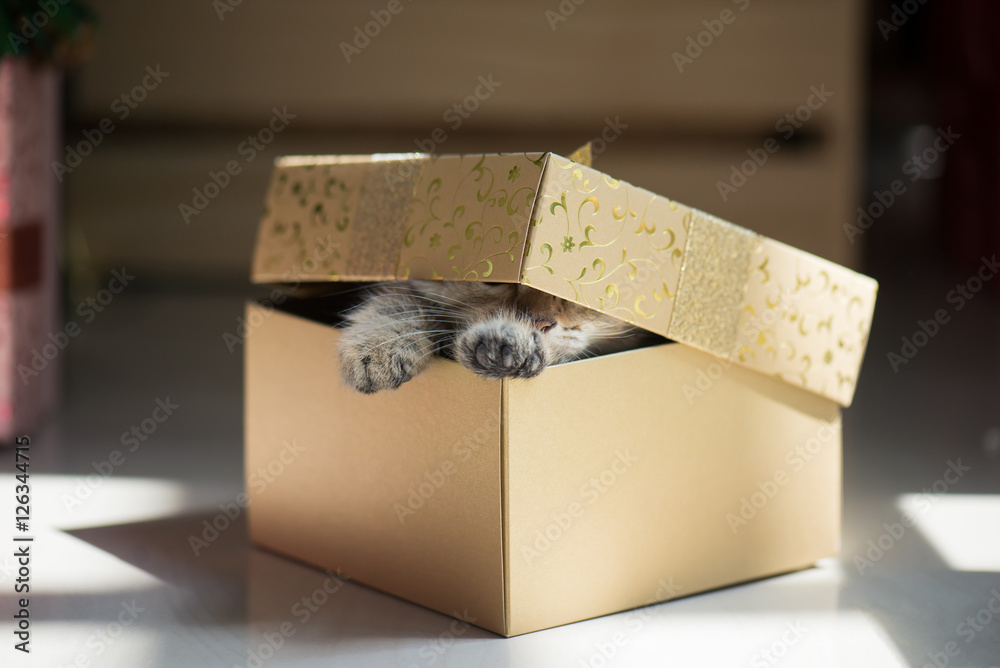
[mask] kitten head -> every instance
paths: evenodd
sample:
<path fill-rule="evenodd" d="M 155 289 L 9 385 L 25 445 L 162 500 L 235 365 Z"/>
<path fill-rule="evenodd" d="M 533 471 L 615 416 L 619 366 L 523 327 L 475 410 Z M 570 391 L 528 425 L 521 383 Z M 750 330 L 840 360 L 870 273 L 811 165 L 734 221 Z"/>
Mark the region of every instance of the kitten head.
<path fill-rule="evenodd" d="M 628 324 L 577 304 L 526 286 L 517 286 L 514 301 L 517 310 L 528 317 L 535 328 L 541 332 L 551 363 L 567 361 L 581 356 L 585 351 L 599 347 L 602 342 L 610 341 L 632 329 Z"/>
<path fill-rule="evenodd" d="M 531 369 L 517 375 L 530 377 L 549 364 L 573 360 L 589 352 L 610 352 L 621 347 L 636 329 L 626 323 L 574 303 L 527 286 L 456 281 L 456 282 L 421 283 L 424 290 L 434 290 L 452 302 L 464 304 L 468 335 L 459 337 L 456 344 L 458 358 L 469 366 L 477 366 L 472 359 L 482 336 L 505 327 L 509 337 L 514 331 L 528 348 L 536 348 L 541 360 L 540 365 L 526 364 L 525 369 Z"/>
<path fill-rule="evenodd" d="M 641 343 L 642 331 L 608 316 L 526 286 L 455 281 L 415 281 L 387 282 L 371 289 L 362 303 L 346 312 L 339 354 L 344 381 L 359 391 L 369 393 L 398 387 L 426 366 L 428 355 L 444 351 L 480 376 L 491 379 L 534 377 L 550 364 L 564 362 L 597 352 L 613 352 Z"/>

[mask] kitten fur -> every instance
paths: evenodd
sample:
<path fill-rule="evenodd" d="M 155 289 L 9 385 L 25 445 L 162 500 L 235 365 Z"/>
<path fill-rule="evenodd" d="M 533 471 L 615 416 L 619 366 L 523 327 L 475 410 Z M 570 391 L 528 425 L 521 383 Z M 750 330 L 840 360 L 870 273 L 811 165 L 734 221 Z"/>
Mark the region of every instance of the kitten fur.
<path fill-rule="evenodd" d="M 338 354 L 344 383 L 365 394 L 395 389 L 421 372 L 435 354 L 451 357 L 485 379 L 532 378 L 549 365 L 588 356 L 628 349 L 656 339 L 655 335 L 608 316 L 526 286 L 455 281 L 415 281 L 386 282 L 370 288 L 360 304 L 347 311 Z"/>

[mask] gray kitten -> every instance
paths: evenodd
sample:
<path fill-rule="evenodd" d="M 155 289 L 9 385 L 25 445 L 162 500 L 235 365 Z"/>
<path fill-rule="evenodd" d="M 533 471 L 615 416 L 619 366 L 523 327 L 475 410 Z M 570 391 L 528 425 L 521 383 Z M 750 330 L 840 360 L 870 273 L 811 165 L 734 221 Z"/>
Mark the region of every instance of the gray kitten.
<path fill-rule="evenodd" d="M 485 379 L 528 378 L 538 375 L 546 366 L 600 353 L 609 353 L 631 348 L 658 338 L 646 331 L 584 307 L 525 286 L 457 281 L 413 281 L 385 282 L 370 289 L 362 303 L 347 312 L 339 352 L 342 377 L 346 383 L 363 394 L 395 389 L 425 369 L 434 354 L 451 357 Z"/>

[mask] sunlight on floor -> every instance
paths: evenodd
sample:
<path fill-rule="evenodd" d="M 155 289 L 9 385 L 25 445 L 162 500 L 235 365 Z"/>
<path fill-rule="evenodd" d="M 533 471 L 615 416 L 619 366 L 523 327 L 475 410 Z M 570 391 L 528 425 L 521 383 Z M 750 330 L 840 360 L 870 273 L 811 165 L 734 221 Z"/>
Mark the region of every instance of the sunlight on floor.
<path fill-rule="evenodd" d="M 107 594 L 153 589 L 165 585 L 162 581 L 145 571 L 103 550 L 75 537 L 57 530 L 44 529 L 35 533 L 34 549 L 32 553 L 32 574 L 31 593 L 35 595 L 58 594 L 62 595 Z M 0 564 L 0 586 L 15 576 L 14 560 L 6 556 Z"/>
<path fill-rule="evenodd" d="M 148 521 L 208 510 L 225 501 L 231 501 L 235 494 L 216 488 L 199 487 L 170 480 L 147 478 L 105 477 L 95 474 L 83 476 L 42 475 L 36 474 L 31 476 L 32 531 L 41 526 L 64 530 Z M 0 480 L 0 494 L 13 493 L 13 479 Z"/>
<path fill-rule="evenodd" d="M 897 503 L 900 511 L 913 518 L 915 526 L 951 569 L 959 571 L 1000 572 L 1000 495 L 963 495 L 953 494 L 941 495 L 907 494 L 901 496 Z"/>

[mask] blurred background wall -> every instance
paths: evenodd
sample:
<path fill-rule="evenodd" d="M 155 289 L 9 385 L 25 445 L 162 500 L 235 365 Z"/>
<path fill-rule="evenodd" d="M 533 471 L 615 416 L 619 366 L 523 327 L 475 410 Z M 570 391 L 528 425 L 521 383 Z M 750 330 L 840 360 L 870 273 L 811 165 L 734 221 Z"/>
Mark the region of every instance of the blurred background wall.
<path fill-rule="evenodd" d="M 286 153 L 359 153 L 433 150 L 438 153 L 552 150 L 566 154 L 589 139 L 602 139 L 595 165 L 614 175 L 836 261 L 858 267 L 863 254 L 841 229 L 856 207 L 863 182 L 862 152 L 869 8 L 859 0 L 704 0 L 468 3 L 428 0 L 339 3 L 304 0 L 280 2 L 192 1 L 145 3 L 99 0 L 92 4 L 102 17 L 94 58 L 71 81 L 65 142 L 73 147 L 108 118 L 115 127 L 66 178 L 70 257 L 77 275 L 103 276 L 113 267 L 129 266 L 145 285 L 243 285 L 271 159 Z M 179 205 L 192 205 L 230 159 L 242 169 L 198 214 L 184 217 Z M 291 121 L 258 151 L 243 142 L 266 128 L 276 109 L 287 111 Z"/>
<path fill-rule="evenodd" d="M 66 78 L 61 158 L 63 316 L 81 330 L 58 359 L 65 362 L 64 400 L 37 441 L 61 446 L 37 449 L 32 464 L 47 472 L 86 476 L 164 398 L 182 406 L 114 476 L 177 482 L 230 500 L 243 490 L 242 347 L 226 340 L 239 331 L 246 296 L 263 292 L 248 284 L 249 263 L 272 159 L 284 154 L 435 150 L 440 153 L 553 150 L 564 154 L 593 138 L 600 170 L 864 272 L 881 282 L 871 337 L 854 404 L 844 414 L 844 576 L 836 606 L 873 616 L 912 665 L 922 665 L 950 639 L 955 624 L 985 603 L 983 575 L 948 570 L 936 548 L 914 534 L 887 561 L 896 564 L 864 579 L 848 564 L 900 517 L 900 495 L 924 492 L 958 458 L 973 471 L 952 496 L 995 498 L 1000 470 L 1000 279 L 986 265 L 1000 250 L 1000 39 L 1000 4 L 992 0 L 517 0 L 500 3 L 415 0 L 352 2 L 305 0 L 177 0 L 167 3 L 92 0 L 101 17 L 91 59 Z M 170 533 L 160 524 L 141 525 L 131 540 L 137 553 L 160 556 L 150 544 L 185 550 L 188 524 Z M 106 292 L 115 270 L 136 278 L 91 320 L 79 310 Z M 214 595 L 220 571 L 233 576 L 223 585 L 242 592 L 240 565 L 219 560 L 220 568 L 191 580 Z M 952 528 L 986 536 L 993 516 L 971 514 Z M 942 311 L 949 320 L 930 335 L 924 329 Z M 977 291 L 958 305 L 952 297 L 972 285 Z"/>
<path fill-rule="evenodd" d="M 880 296 L 856 406 L 857 423 L 905 446 L 908 433 L 929 443 L 925 424 L 908 419 L 914 410 L 952 425 L 943 439 L 994 439 L 1000 413 L 1000 280 L 988 280 L 962 312 L 947 298 L 1000 249 L 1000 133 L 998 5 L 987 0 L 621 0 L 557 0 L 475 4 L 441 0 L 375 0 L 368 2 L 193 0 L 158 3 L 93 0 L 101 18 L 92 59 L 66 80 L 63 187 L 67 314 L 106 283 L 115 268 L 136 275 L 128 295 L 229 295 L 221 302 L 153 301 L 141 317 L 116 304 L 110 316 L 129 328 L 144 318 L 201 323 L 191 333 L 208 352 L 220 347 L 219 334 L 235 327 L 248 286 L 249 263 L 271 161 L 282 154 L 362 153 L 431 150 L 439 153 L 547 150 L 568 153 L 587 140 L 596 139 L 596 166 L 611 174 L 866 273 L 880 280 Z M 217 397 L 232 409 L 222 431 L 239 429 L 240 356 L 182 355 L 150 342 L 133 356 L 158 373 L 205 375 L 216 366 Z M 943 307 L 957 324 L 944 327 L 918 359 L 892 364 L 921 322 Z M 125 365 L 72 352 L 71 379 Z"/>

